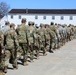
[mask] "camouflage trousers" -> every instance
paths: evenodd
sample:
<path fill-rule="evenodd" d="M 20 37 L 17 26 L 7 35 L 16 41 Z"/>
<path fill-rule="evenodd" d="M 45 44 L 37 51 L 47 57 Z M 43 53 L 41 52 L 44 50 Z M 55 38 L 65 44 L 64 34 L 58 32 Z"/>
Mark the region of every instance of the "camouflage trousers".
<path fill-rule="evenodd" d="M 36 57 L 39 57 L 40 45 L 38 41 L 36 41 L 36 43 L 34 45 L 34 52 Z"/>
<path fill-rule="evenodd" d="M 59 36 L 56 40 L 55 38 L 55 47 L 56 49 L 60 48 L 60 39 Z M 54 45 L 53 46 L 54 48 Z"/>
<path fill-rule="evenodd" d="M 0 75 L 5 75 L 4 72 L 0 71 Z"/>
<path fill-rule="evenodd" d="M 50 51 L 48 50 L 52 48 L 51 47 L 50 39 L 46 39 L 46 46 L 45 47 L 46 51 Z"/>
<path fill-rule="evenodd" d="M 3 70 L 4 68 L 4 55 L 0 55 L 0 70 Z"/>
<path fill-rule="evenodd" d="M 76 39 L 76 32 L 74 35 L 74 39 Z"/>
<path fill-rule="evenodd" d="M 29 50 L 30 56 L 30 60 L 33 60 L 35 52 L 34 54 L 34 43 L 30 43 L 29 46 Z"/>
<path fill-rule="evenodd" d="M 40 44 L 40 48 L 43 52 L 44 55 L 48 49 L 47 45 L 48 45 L 49 42 L 47 41 L 48 42 L 42 41 Z"/>
<path fill-rule="evenodd" d="M 15 50 L 16 49 L 11 49 L 9 50 L 5 50 L 5 66 L 8 66 L 10 61 L 10 63 L 11 63 L 13 67 L 16 67 L 17 65 L 17 54 Z"/>
<path fill-rule="evenodd" d="M 67 33 L 67 41 L 71 41 L 71 34 L 69 33 Z"/>
<path fill-rule="evenodd" d="M 57 39 L 53 38 L 51 40 L 51 48 L 54 49 L 55 49 L 55 44 L 57 43 Z"/>
<path fill-rule="evenodd" d="M 26 43 L 19 43 L 20 46 L 22 51 L 23 59 L 23 63 L 26 62 L 27 62 L 28 54 L 28 48 L 26 47 L 28 47 Z"/>

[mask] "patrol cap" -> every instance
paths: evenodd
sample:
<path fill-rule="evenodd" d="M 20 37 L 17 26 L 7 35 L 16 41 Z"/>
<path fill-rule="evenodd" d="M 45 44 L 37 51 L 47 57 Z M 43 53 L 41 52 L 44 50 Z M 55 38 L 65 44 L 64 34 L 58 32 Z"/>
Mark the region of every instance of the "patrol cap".
<path fill-rule="evenodd" d="M 58 26 L 63 26 L 60 24 L 58 24 Z"/>
<path fill-rule="evenodd" d="M 22 18 L 22 22 L 26 22 L 26 18 Z"/>
<path fill-rule="evenodd" d="M 9 21 L 5 21 L 5 25 L 11 24 L 9 22 Z"/>
<path fill-rule="evenodd" d="M 62 26 L 63 27 L 65 27 L 64 23 Z"/>
<path fill-rule="evenodd" d="M 44 24 L 42 23 L 40 23 L 40 27 L 44 26 Z"/>
<path fill-rule="evenodd" d="M 31 20 L 30 22 L 29 20 L 28 25 L 32 25 L 33 24 Z"/>
<path fill-rule="evenodd" d="M 15 26 L 15 25 L 16 24 L 12 23 L 11 22 L 10 27 Z"/>
<path fill-rule="evenodd" d="M 50 25 L 54 25 L 54 21 L 53 23 L 52 21 Z"/>
<path fill-rule="evenodd" d="M 45 24 L 45 27 L 49 27 L 49 24 Z"/>
<path fill-rule="evenodd" d="M 71 24 L 68 25 L 71 26 Z"/>
<path fill-rule="evenodd" d="M 23 18 L 21 19 L 26 21 L 26 18 Z"/>
<path fill-rule="evenodd" d="M 57 25 L 57 23 L 54 24 Z"/>
<path fill-rule="evenodd" d="M 32 26 L 33 25 L 36 23 L 32 22 Z"/>

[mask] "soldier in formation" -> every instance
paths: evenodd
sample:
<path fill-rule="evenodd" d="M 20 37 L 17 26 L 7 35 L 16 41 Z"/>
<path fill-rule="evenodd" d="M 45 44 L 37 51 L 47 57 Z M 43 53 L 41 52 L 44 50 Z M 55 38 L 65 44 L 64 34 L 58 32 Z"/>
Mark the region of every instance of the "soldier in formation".
<path fill-rule="evenodd" d="M 4 57 L 5 61 L 4 68 L 4 72 L 7 73 L 7 69 L 9 65 L 9 60 L 11 64 L 12 64 L 13 68 L 14 69 L 18 69 L 17 62 L 17 51 L 19 47 L 19 44 L 17 38 L 17 34 L 15 30 L 15 26 L 12 22 L 10 25 L 10 29 L 4 33 L 4 39 L 5 53 L 5 59 Z"/>
<path fill-rule="evenodd" d="M 30 62 L 34 62 L 33 58 L 34 59 L 36 56 L 36 59 L 39 59 L 39 55 L 40 57 L 39 53 L 42 52 L 43 56 L 46 56 L 47 54 L 47 52 L 53 53 L 54 51 L 55 50 L 61 48 L 61 46 L 65 45 L 65 43 L 72 40 L 76 38 L 76 26 L 70 24 L 69 26 L 65 25 L 57 24 L 58 23 L 54 24 L 52 21 L 50 25 L 48 24 L 42 24 L 41 22 L 40 27 L 35 27 L 35 23 L 31 21 L 28 22 L 28 25 L 26 25 L 26 18 L 24 18 L 21 20 L 21 24 L 15 29 L 15 24 L 11 23 L 11 24 L 8 22 L 5 23 L 6 26 L 2 29 L 0 31 L 0 73 L 4 73 L 3 72 L 7 73 L 7 68 L 9 67 L 9 63 L 11 63 L 13 67 L 13 69 L 18 69 L 18 63 L 17 65 L 18 59 L 22 59 L 22 65 L 26 66 L 27 64 L 28 66 L 28 60 L 30 57 Z M 18 54 L 19 50 L 20 51 L 19 58 L 17 58 Z"/>

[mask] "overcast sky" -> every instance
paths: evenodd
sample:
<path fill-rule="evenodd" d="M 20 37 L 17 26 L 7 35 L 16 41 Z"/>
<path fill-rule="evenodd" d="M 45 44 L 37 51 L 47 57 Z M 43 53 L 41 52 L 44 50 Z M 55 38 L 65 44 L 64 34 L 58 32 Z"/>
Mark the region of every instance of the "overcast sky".
<path fill-rule="evenodd" d="M 6 2 L 10 7 L 10 9 L 16 8 L 21 9 L 26 9 L 24 8 L 33 9 L 76 9 L 76 0 L 0 0 L 0 2 Z"/>

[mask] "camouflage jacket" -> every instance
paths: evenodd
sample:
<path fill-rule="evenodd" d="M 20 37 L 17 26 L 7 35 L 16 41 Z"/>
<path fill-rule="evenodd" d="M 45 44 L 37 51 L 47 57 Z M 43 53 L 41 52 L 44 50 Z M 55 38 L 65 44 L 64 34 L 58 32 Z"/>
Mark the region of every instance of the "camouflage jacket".
<path fill-rule="evenodd" d="M 11 49 L 15 48 L 15 45 L 17 49 L 19 46 L 18 40 L 17 39 L 17 35 L 15 31 L 16 30 L 11 29 L 7 31 L 6 31 L 4 35 L 5 47 L 7 49 Z M 15 40 L 15 44 L 14 42 Z"/>
<path fill-rule="evenodd" d="M 23 24 L 22 24 L 18 26 L 16 30 L 16 31 L 18 35 L 18 38 L 17 36 L 19 43 L 26 43 L 27 42 L 26 38 L 27 40 L 26 35 L 27 37 L 27 27 Z"/>

